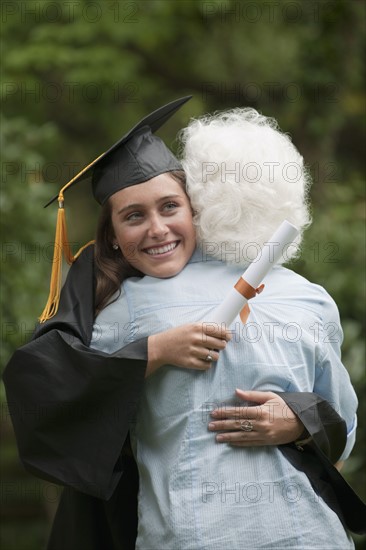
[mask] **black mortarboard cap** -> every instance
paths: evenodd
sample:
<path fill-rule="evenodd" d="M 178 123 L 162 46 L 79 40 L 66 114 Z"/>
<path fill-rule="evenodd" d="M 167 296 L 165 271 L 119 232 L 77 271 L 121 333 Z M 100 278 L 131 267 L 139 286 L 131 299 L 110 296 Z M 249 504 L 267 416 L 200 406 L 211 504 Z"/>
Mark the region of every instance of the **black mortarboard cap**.
<path fill-rule="evenodd" d="M 110 148 L 93 161 L 67 183 L 61 190 L 62 194 L 67 189 L 77 183 L 87 179 L 91 180 L 93 195 L 100 204 L 104 204 L 109 197 L 119 190 L 148 180 L 163 173 L 182 169 L 181 165 L 174 155 L 166 146 L 163 141 L 153 134 L 182 106 L 193 96 L 187 96 L 171 102 L 161 107 L 145 117 L 131 129 Z M 47 207 L 60 196 L 56 195 L 44 206 Z"/>
<path fill-rule="evenodd" d="M 149 126 L 144 126 L 139 130 L 135 131 L 126 141 L 100 161 L 93 168 L 92 181 L 93 195 L 100 204 L 104 204 L 109 197 L 121 189 L 144 182 L 165 172 L 169 172 L 182 169 L 181 164 L 167 147 L 162 140 L 153 134 Z"/>

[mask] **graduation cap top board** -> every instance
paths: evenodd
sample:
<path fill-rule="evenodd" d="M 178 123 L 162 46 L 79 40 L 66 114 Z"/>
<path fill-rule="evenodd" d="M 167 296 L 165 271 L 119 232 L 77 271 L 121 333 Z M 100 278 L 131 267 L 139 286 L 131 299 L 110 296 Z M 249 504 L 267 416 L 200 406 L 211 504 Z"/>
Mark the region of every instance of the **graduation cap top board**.
<path fill-rule="evenodd" d="M 104 204 L 110 196 L 119 190 L 148 180 L 165 172 L 182 169 L 180 163 L 166 146 L 161 139 L 153 134 L 184 104 L 193 96 L 187 96 L 171 102 L 163 106 L 146 116 L 105 152 L 95 159 L 68 182 L 45 206 L 46 208 L 57 199 L 62 200 L 64 191 L 77 183 L 91 178 L 93 194 L 95 198 L 100 204 Z"/>
<path fill-rule="evenodd" d="M 182 106 L 193 96 L 187 96 L 171 102 L 163 106 L 146 116 L 105 152 L 95 159 L 62 187 L 58 195 L 54 196 L 45 206 L 46 207 L 57 200 L 59 205 L 57 221 L 49 297 L 46 305 L 39 319 L 41 323 L 54 316 L 57 312 L 60 298 L 61 284 L 62 254 L 70 265 L 85 247 L 79 250 L 76 256 L 72 254 L 68 241 L 64 208 L 64 192 L 77 183 L 87 179 L 91 181 L 93 195 L 99 204 L 104 204 L 110 196 L 120 190 L 146 181 L 161 174 L 182 169 L 181 164 L 166 146 L 163 141 L 153 134 Z"/>

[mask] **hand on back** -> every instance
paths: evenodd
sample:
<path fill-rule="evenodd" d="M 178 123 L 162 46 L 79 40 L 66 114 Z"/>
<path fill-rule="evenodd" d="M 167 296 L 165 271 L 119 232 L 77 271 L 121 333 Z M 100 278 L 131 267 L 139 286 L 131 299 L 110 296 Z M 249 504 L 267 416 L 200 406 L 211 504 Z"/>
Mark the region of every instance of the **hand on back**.
<path fill-rule="evenodd" d="M 163 365 L 168 364 L 184 368 L 198 370 L 206 370 L 212 367 L 212 362 L 218 361 L 219 356 L 219 352 L 226 348 L 227 343 L 232 337 L 230 331 L 211 323 L 192 323 L 173 328 L 149 337 L 148 340 L 148 360 L 147 377 Z"/>

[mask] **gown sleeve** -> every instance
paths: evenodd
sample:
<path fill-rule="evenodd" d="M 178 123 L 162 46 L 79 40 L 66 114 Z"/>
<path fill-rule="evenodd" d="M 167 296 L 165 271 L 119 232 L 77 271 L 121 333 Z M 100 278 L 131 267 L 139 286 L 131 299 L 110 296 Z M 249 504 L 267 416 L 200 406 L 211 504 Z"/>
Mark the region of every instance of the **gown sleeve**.
<path fill-rule="evenodd" d="M 46 480 L 67 486 L 89 495 L 104 499 L 110 498 L 119 482 L 123 469 L 121 453 L 143 387 L 147 360 L 147 339 L 140 340 L 111 355 L 88 348 L 93 324 L 94 292 L 93 247 L 88 247 L 72 266 L 62 291 L 59 311 L 55 317 L 37 328 L 33 340 L 16 351 L 7 366 L 3 377 L 21 461 L 28 471 Z"/>
<path fill-rule="evenodd" d="M 311 441 L 303 446 L 294 444 L 279 445 L 279 449 L 286 458 L 293 466 L 306 474 L 315 491 L 333 510 L 338 516 L 346 528 L 357 534 L 366 534 L 366 506 L 339 472 L 333 465 L 341 456 L 347 443 L 347 424 L 324 398 L 314 393 L 301 392 L 297 393 L 286 392 L 288 393 L 279 393 L 286 403 L 301 420 L 311 437 Z"/>

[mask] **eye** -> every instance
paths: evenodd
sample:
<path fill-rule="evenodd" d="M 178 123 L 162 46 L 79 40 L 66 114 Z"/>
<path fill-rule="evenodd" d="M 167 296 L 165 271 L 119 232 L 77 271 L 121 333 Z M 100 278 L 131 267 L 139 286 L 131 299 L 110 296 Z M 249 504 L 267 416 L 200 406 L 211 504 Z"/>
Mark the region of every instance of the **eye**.
<path fill-rule="evenodd" d="M 178 204 L 171 201 L 163 205 L 163 210 L 167 211 L 171 211 L 178 207 Z"/>
<path fill-rule="evenodd" d="M 132 212 L 126 216 L 126 220 L 129 221 L 135 221 L 141 219 L 142 215 L 142 213 L 140 212 Z"/>

